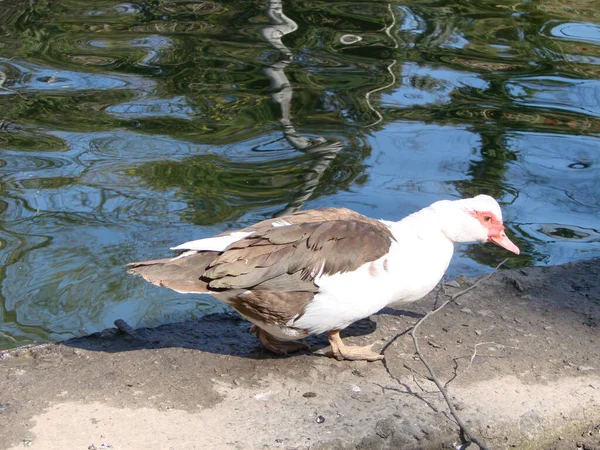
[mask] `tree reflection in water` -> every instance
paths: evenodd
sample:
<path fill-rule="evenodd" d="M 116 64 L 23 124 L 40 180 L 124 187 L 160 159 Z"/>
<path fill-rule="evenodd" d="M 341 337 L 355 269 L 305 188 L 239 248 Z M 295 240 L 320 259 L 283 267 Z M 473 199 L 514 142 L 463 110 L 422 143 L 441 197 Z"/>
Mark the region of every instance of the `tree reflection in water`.
<path fill-rule="evenodd" d="M 596 168 L 600 160 L 598 108 L 600 45 L 597 9 L 585 0 L 573 0 L 567 10 L 562 2 L 479 1 L 333 2 L 176 2 L 124 3 L 72 0 L 67 3 L 17 2 L 0 3 L 0 170 L 2 175 L 0 197 L 0 348 L 34 340 L 57 339 L 110 326 L 116 315 L 133 324 L 151 324 L 197 316 L 216 307 L 206 299 L 188 299 L 146 287 L 124 275 L 123 262 L 161 256 L 171 244 L 303 208 L 346 205 L 375 217 L 398 218 L 435 200 L 487 193 L 504 202 L 510 230 L 524 254 L 509 261 L 512 266 L 559 263 L 600 254 L 598 211 L 600 186 Z M 461 247 L 452 270 L 474 274 L 485 272 L 503 257 L 491 246 Z"/>

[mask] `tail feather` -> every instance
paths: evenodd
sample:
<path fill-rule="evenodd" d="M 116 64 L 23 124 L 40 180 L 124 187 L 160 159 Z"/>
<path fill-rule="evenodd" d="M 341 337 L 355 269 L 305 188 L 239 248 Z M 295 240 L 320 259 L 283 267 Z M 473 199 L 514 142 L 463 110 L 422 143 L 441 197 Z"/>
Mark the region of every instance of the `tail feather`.
<path fill-rule="evenodd" d="M 207 293 L 211 292 L 206 282 L 201 279 L 208 266 L 219 254 L 218 252 L 204 252 L 182 258 L 174 259 L 170 258 L 137 262 L 128 264 L 128 273 L 143 277 L 147 281 L 158 286 L 163 286 L 182 293 Z"/>

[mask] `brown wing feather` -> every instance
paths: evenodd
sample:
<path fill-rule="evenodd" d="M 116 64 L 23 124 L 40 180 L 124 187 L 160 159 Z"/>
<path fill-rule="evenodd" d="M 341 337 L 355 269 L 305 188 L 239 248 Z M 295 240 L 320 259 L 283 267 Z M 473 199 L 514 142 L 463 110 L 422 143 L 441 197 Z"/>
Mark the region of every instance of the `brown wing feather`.
<path fill-rule="evenodd" d="M 324 222 L 335 220 L 356 220 L 360 221 L 367 220 L 372 220 L 352 210 L 345 208 L 317 208 L 315 209 L 299 211 L 286 215 L 262 221 L 250 226 L 237 231 L 245 232 L 252 231 L 256 231 L 260 233 L 272 228 L 274 223 L 285 221 L 292 224 L 301 223 Z M 227 230 L 219 235 L 226 235 L 232 232 Z"/>
<path fill-rule="evenodd" d="M 232 244 L 223 254 L 214 260 L 202 277 L 212 289 L 265 289 L 277 286 L 278 290 L 287 291 L 315 291 L 314 278 L 321 268 L 323 274 L 341 273 L 354 270 L 366 263 L 377 259 L 386 254 L 393 239 L 390 230 L 381 223 L 359 215 L 362 220 L 335 220 L 324 222 L 304 222 L 281 227 L 272 227 Z M 298 284 L 299 279 L 304 281 L 300 290 Z M 235 259 L 228 253 L 235 252 Z M 272 284 L 268 282 L 277 279 Z"/>
<path fill-rule="evenodd" d="M 291 320 L 303 314 L 306 306 L 310 301 L 314 294 L 310 292 L 280 292 L 258 291 L 249 291 L 229 299 L 229 303 L 239 312 L 245 316 L 256 321 L 274 323 L 282 325 L 286 324 Z"/>
<path fill-rule="evenodd" d="M 205 252 L 178 259 L 167 258 L 163 259 L 131 263 L 127 265 L 129 269 L 129 273 L 141 276 L 146 280 L 158 286 L 164 286 L 175 290 L 179 292 L 208 292 L 207 282 L 201 279 L 201 276 L 212 261 L 219 254 L 214 252 Z"/>
<path fill-rule="evenodd" d="M 253 231 L 253 235 L 233 243 L 223 252 L 202 251 L 182 258 L 147 261 L 129 264 L 129 272 L 140 275 L 154 284 L 168 287 L 181 292 L 210 292 L 234 289 L 291 292 L 316 292 L 317 288 L 313 281 L 317 272 L 323 267 L 323 274 L 334 274 L 355 270 L 363 264 L 377 259 L 386 254 L 393 239 L 390 229 L 382 223 L 345 208 L 326 208 L 298 212 L 278 218 L 266 220 L 240 231 Z M 292 225 L 274 227 L 273 222 L 284 221 Z"/>

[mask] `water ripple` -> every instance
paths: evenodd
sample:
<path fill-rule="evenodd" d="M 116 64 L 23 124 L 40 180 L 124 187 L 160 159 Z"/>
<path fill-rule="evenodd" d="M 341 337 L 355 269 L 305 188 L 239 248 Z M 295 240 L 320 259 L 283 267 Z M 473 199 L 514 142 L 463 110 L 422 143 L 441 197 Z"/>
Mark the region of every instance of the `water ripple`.
<path fill-rule="evenodd" d="M 600 80 L 569 79 L 565 77 L 551 76 L 537 76 L 510 80 L 506 85 L 507 91 L 516 103 L 532 107 L 557 109 L 595 116 L 600 116 Z"/>
<path fill-rule="evenodd" d="M 191 108 L 187 99 L 181 97 L 168 99 L 164 98 L 147 98 L 134 102 L 123 103 L 113 106 L 107 108 L 106 111 L 116 116 L 128 118 L 133 117 L 161 117 L 165 116 L 184 119 L 193 119 L 195 115 L 195 111 Z"/>
<path fill-rule="evenodd" d="M 539 227 L 537 231 L 556 240 L 569 241 L 575 241 L 584 243 L 587 242 L 600 242 L 600 233 L 598 230 L 581 228 L 575 225 L 555 224 L 538 224 Z"/>
<path fill-rule="evenodd" d="M 559 39 L 569 40 L 583 42 L 600 45 L 600 24 L 584 22 L 575 23 L 571 22 L 561 23 L 557 23 L 557 21 L 551 21 L 542 28 L 542 33 L 548 33 L 552 36 Z"/>
<path fill-rule="evenodd" d="M 8 74 L 12 75 L 4 85 L 17 92 L 34 92 L 55 91 L 70 92 L 86 90 L 105 90 L 134 89 L 144 91 L 151 89 L 154 85 L 153 81 L 130 75 L 105 75 L 94 73 L 77 72 L 41 66 L 29 62 L 12 60 L 0 58 L 0 67 Z M 0 90 L 0 95 L 13 95 L 11 90 Z"/>
<path fill-rule="evenodd" d="M 488 83 L 479 76 L 466 72 L 461 72 L 443 68 L 436 68 L 426 65 L 418 65 L 414 63 L 405 63 L 402 68 L 402 78 L 401 87 L 397 89 L 391 94 L 384 95 L 382 99 L 384 105 L 400 107 L 424 106 L 451 102 L 453 92 L 458 89 L 469 88 L 485 90 L 489 87 Z"/>
<path fill-rule="evenodd" d="M 425 20 L 417 14 L 410 8 L 406 6 L 397 6 L 398 11 L 401 11 L 401 16 L 402 18 L 399 25 L 398 30 L 402 32 L 407 32 L 411 34 L 418 35 L 424 34 L 427 30 L 427 24 Z"/>
<path fill-rule="evenodd" d="M 108 9 L 100 9 L 87 11 L 88 16 L 101 16 L 126 15 L 138 13 L 142 10 L 142 6 L 132 3 L 121 3 L 123 4 L 115 5 Z"/>
<path fill-rule="evenodd" d="M 500 199 L 509 235 L 523 248 L 521 255 L 509 258 L 512 267 L 559 263 L 600 255 L 600 179 L 597 174 L 600 163 L 600 32 L 597 10 L 590 2 L 567 9 L 555 2 L 473 1 L 440 0 L 399 5 L 368 2 L 277 3 L 283 14 L 267 15 L 268 2 L 241 2 L 234 8 L 226 2 L 69 2 L 0 2 L 0 110 L 0 330 L 21 342 L 68 337 L 109 327 L 119 317 L 136 326 L 192 317 L 222 308 L 204 297 L 180 296 L 125 275 L 124 262 L 163 257 L 173 243 L 204 237 L 299 208 L 348 206 L 371 216 L 395 219 L 442 198 L 451 199 L 485 193 Z M 485 273 L 507 255 L 500 247 L 459 245 L 449 275 Z M 0 348 L 15 345 L 0 336 Z"/>

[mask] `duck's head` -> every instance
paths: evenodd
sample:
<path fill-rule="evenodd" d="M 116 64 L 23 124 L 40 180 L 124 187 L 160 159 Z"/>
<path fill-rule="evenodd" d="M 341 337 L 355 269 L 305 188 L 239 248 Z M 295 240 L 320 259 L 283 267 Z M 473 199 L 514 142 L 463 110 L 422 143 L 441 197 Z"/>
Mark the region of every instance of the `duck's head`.
<path fill-rule="evenodd" d="M 450 201 L 440 201 L 430 205 L 441 217 L 442 230 L 447 237 L 455 242 L 491 242 L 516 254 L 520 253 L 519 248 L 506 236 L 502 218 L 502 214 L 499 204 L 492 197 L 485 195 L 479 195 L 473 198 Z"/>

